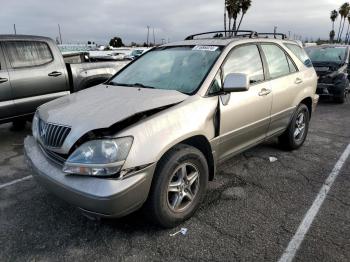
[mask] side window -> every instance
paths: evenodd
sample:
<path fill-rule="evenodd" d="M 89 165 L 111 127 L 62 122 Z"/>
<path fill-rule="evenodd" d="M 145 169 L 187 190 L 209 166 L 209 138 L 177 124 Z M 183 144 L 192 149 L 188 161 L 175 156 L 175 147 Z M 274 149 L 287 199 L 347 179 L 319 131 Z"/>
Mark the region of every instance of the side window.
<path fill-rule="evenodd" d="M 256 45 L 244 45 L 246 46 L 241 46 L 234 49 L 229 55 L 223 67 L 224 80 L 228 74 L 233 73 L 243 73 L 248 75 L 251 83 L 255 83 L 264 80 L 264 74 L 262 62 L 258 48 Z"/>
<path fill-rule="evenodd" d="M 4 41 L 3 43 L 9 58 L 12 68 L 18 68 L 32 66 L 37 66 L 45 64 L 53 61 L 53 57 L 51 51 L 49 47 L 46 43 L 42 42 L 30 41 Z"/>
<path fill-rule="evenodd" d="M 209 95 L 217 93 L 222 89 L 221 71 L 222 70 L 219 70 L 219 71 L 216 75 L 209 89 Z"/>
<path fill-rule="evenodd" d="M 292 61 L 289 57 L 290 56 L 286 56 L 288 61 L 290 72 L 290 73 L 294 73 L 298 71 L 296 67 Z"/>
<path fill-rule="evenodd" d="M 286 55 L 282 49 L 276 45 L 272 44 L 263 44 L 262 47 L 264 53 L 267 60 L 270 76 L 271 78 L 275 78 L 290 74 L 290 72 L 289 65 L 287 60 L 287 56 Z"/>
<path fill-rule="evenodd" d="M 295 44 L 285 44 L 285 45 L 304 65 L 308 67 L 312 67 L 313 66 L 311 61 L 310 59 L 303 48 Z"/>

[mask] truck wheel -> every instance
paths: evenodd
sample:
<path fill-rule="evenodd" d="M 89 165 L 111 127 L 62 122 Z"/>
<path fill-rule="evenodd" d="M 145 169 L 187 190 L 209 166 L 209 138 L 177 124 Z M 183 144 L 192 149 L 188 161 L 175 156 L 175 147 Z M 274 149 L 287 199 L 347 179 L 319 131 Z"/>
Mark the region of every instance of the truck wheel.
<path fill-rule="evenodd" d="M 310 114 L 308 108 L 305 104 L 300 104 L 297 109 L 287 129 L 279 138 L 279 142 L 282 147 L 283 148 L 287 150 L 293 150 L 297 149 L 302 146 L 305 141 L 308 132 L 309 126 Z"/>
<path fill-rule="evenodd" d="M 180 144 L 168 152 L 160 161 L 156 169 L 148 199 L 145 206 L 145 211 L 151 220 L 162 227 L 171 228 L 190 218 L 195 212 L 202 201 L 207 189 L 209 171 L 206 159 L 202 153 L 197 149 L 188 145 Z"/>
<path fill-rule="evenodd" d="M 25 129 L 26 125 L 26 120 L 14 120 L 12 123 L 11 131 L 21 131 Z"/>

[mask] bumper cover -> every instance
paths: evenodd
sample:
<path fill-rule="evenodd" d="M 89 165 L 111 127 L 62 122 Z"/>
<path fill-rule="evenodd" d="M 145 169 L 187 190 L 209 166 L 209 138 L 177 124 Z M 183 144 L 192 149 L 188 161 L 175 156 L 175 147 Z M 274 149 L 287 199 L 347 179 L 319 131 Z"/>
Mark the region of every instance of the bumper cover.
<path fill-rule="evenodd" d="M 59 167 L 47 160 L 33 137 L 28 136 L 25 140 L 24 144 L 26 157 L 28 164 L 34 172 L 34 178 L 49 191 L 66 201 L 78 207 L 84 211 L 93 215 L 108 217 L 118 217 L 126 215 L 138 209 L 146 201 L 150 188 L 156 164 L 153 164 L 144 169 L 138 171 L 129 177 L 121 180 L 100 178 L 81 176 L 73 176 L 65 174 Z"/>

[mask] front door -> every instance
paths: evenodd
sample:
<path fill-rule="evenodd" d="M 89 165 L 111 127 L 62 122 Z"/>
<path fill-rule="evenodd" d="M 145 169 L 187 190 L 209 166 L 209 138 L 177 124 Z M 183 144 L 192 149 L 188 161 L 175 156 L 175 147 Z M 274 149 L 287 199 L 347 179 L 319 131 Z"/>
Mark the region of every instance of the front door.
<path fill-rule="evenodd" d="M 270 114 L 272 102 L 272 95 L 270 85 L 265 79 L 261 56 L 257 45 L 252 44 L 235 47 L 229 54 L 222 68 L 223 80 L 229 73 L 244 73 L 248 75 L 251 83 L 248 91 L 238 92 L 234 92 L 220 97 L 220 111 L 221 113 L 220 128 L 219 151 L 220 159 L 224 159 L 251 146 L 260 142 L 266 137 L 270 121 Z"/>

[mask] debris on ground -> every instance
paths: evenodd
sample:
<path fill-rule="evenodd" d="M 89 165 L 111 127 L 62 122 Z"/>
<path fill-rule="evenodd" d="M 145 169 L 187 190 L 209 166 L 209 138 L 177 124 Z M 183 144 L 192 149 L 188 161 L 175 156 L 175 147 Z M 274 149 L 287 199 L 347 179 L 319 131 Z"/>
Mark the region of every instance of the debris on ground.
<path fill-rule="evenodd" d="M 270 155 L 269 160 L 271 163 L 278 161 L 278 158 L 271 156 Z"/>
<path fill-rule="evenodd" d="M 170 236 L 174 236 L 178 234 L 186 235 L 188 231 L 188 229 L 186 228 L 180 228 L 182 229 L 174 233 L 170 234 Z"/>

